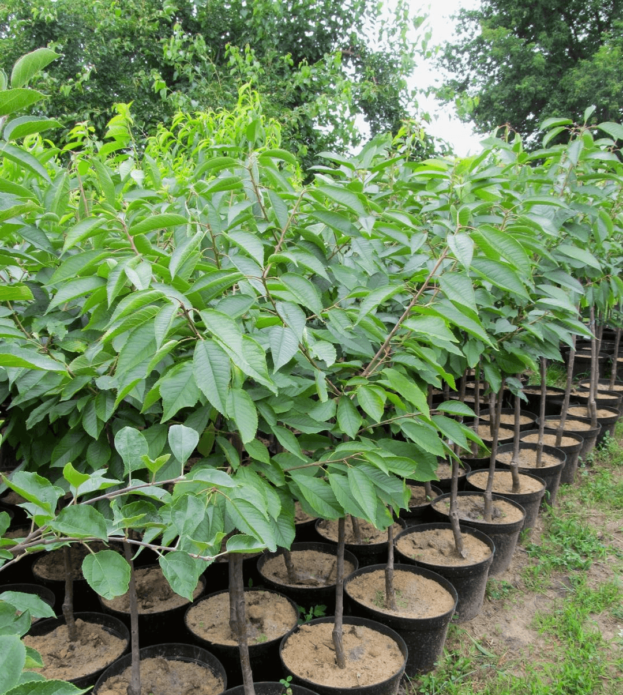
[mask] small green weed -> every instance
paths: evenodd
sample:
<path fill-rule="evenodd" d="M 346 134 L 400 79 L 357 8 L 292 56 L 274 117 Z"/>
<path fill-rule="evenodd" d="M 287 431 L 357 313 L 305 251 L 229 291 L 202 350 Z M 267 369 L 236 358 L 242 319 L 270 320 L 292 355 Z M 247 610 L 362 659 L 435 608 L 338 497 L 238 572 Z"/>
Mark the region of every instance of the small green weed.
<path fill-rule="evenodd" d="M 292 695 L 292 690 L 291 686 L 292 676 L 288 676 L 288 677 L 280 680 L 279 682 L 284 688 L 284 695 Z"/>
<path fill-rule="evenodd" d="M 326 605 L 317 605 L 312 607 L 307 610 L 304 608 L 299 606 L 298 608 L 300 615 L 298 622 L 299 624 L 303 624 L 309 622 L 315 618 L 325 617 L 326 613 Z"/>
<path fill-rule="evenodd" d="M 490 578 L 487 583 L 486 594 L 487 598 L 491 600 L 501 600 L 509 598 L 516 590 L 514 586 L 507 581 Z"/>
<path fill-rule="evenodd" d="M 267 637 L 266 635 L 262 633 L 256 639 L 256 643 L 259 644 L 263 643 L 267 641 Z"/>

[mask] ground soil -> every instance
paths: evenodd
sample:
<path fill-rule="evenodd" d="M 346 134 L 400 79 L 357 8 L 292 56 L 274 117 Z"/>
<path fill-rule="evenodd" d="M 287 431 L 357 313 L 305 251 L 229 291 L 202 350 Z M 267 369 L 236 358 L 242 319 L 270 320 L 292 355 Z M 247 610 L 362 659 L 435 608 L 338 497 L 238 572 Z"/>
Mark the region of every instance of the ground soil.
<path fill-rule="evenodd" d="M 245 592 L 245 607 L 248 641 L 251 646 L 276 639 L 284 635 L 296 625 L 298 617 L 290 602 L 284 597 L 274 592 L 253 590 Z M 192 632 L 209 642 L 233 646 L 238 644 L 232 635 L 230 625 L 230 612 L 229 593 L 223 592 L 197 603 L 189 610 L 187 623 Z"/>
<path fill-rule="evenodd" d="M 465 566 L 480 563 L 491 555 L 491 551 L 488 545 L 471 535 L 466 533 L 461 534 L 467 557 L 462 559 L 456 551 L 452 529 L 432 529 L 425 531 L 406 534 L 399 539 L 396 546 L 399 551 L 408 557 L 432 564 L 447 566 Z"/>
<path fill-rule="evenodd" d="M 519 454 L 519 466 L 527 468 L 536 468 L 537 457 L 538 453 L 536 449 L 520 449 Z M 541 468 L 546 468 L 555 466 L 561 463 L 560 459 L 543 451 L 541 459 Z M 510 464 L 513 457 L 513 452 L 505 452 L 503 453 L 498 453 L 496 460 L 506 464 Z"/>
<path fill-rule="evenodd" d="M 321 685 L 347 688 L 373 685 L 385 681 L 400 670 L 404 662 L 404 658 L 397 644 L 389 637 L 363 626 L 343 625 L 343 644 L 346 657 L 346 669 L 337 668 L 332 638 L 333 623 L 321 623 L 313 625 L 304 625 L 295 633 L 289 637 L 282 652 L 283 659 L 288 668 L 300 677 Z"/>
<path fill-rule="evenodd" d="M 539 433 L 532 433 L 521 437 L 521 441 L 527 443 L 531 443 L 538 444 Z M 556 434 L 550 434 L 544 433 L 543 439 L 543 443 L 548 446 L 556 446 Z M 559 446 L 568 447 L 580 444 L 578 441 L 570 437 L 566 437 L 563 435 Z"/>
<path fill-rule="evenodd" d="M 33 567 L 34 574 L 48 580 L 61 581 L 65 581 L 65 574 L 64 553 L 63 549 L 60 549 L 44 553 L 36 562 Z M 70 553 L 72 568 L 72 576 L 74 580 L 78 580 L 83 579 L 82 568 L 82 561 L 89 555 L 89 551 L 85 545 L 79 544 L 72 544 L 70 548 Z M 108 548 L 102 543 L 90 543 L 89 546 L 95 553 Z"/>
<path fill-rule="evenodd" d="M 268 560 L 262 567 L 262 575 L 277 583 L 288 586 L 324 587 L 334 585 L 336 581 L 336 555 L 312 550 L 291 551 L 292 562 L 297 574 L 297 580 L 295 584 L 290 584 L 283 554 L 278 555 Z M 354 566 L 345 559 L 344 566 L 345 577 L 354 572 Z"/>
<path fill-rule="evenodd" d="M 515 418 L 514 414 L 506 413 L 508 414 L 502 413 L 500 419 L 502 425 L 514 426 L 515 422 Z M 520 415 L 520 425 L 525 425 L 535 421 L 533 418 L 525 415 Z M 486 422 L 489 422 L 490 418 L 488 413 L 484 415 L 481 415 L 481 419 Z"/>
<path fill-rule="evenodd" d="M 377 529 L 368 522 L 364 520 L 359 520 L 359 524 L 362 538 L 362 545 L 368 545 L 380 543 L 387 541 L 388 534 L 387 530 L 382 531 Z M 337 542 L 338 534 L 338 522 L 323 520 L 318 524 L 317 529 L 320 534 L 333 542 Z M 356 544 L 351 521 L 349 518 L 346 522 L 345 535 L 345 542 L 352 545 Z M 394 524 L 394 537 L 402 530 L 402 526 L 398 524 Z"/>
<path fill-rule="evenodd" d="M 509 471 L 495 471 L 493 486 L 493 492 L 499 494 L 512 494 L 512 473 Z M 521 487 L 519 494 L 527 494 L 532 492 L 536 492 L 544 488 L 544 484 L 530 477 L 519 474 Z M 470 476 L 469 480 L 472 484 L 480 489 L 485 490 L 488 479 L 488 471 L 478 472 Z"/>
<path fill-rule="evenodd" d="M 478 434 L 480 438 L 486 441 L 492 441 L 492 437 L 489 425 L 487 424 L 479 424 L 478 429 Z M 499 429 L 498 441 L 502 441 L 514 438 L 514 432 L 512 429 L 504 428 Z"/>
<path fill-rule="evenodd" d="M 453 608 L 454 600 L 451 594 L 437 582 L 410 572 L 399 570 L 394 570 L 394 586 L 396 594 L 396 603 L 398 610 L 394 611 L 387 608 L 385 602 L 385 571 L 379 570 L 367 573 L 358 576 L 347 585 L 347 593 L 361 603 L 372 608 L 388 614 L 417 619 L 430 618 L 445 614 Z"/>
<path fill-rule="evenodd" d="M 91 674 L 106 667 L 122 655 L 127 645 L 125 641 L 110 633 L 100 625 L 77 619 L 76 624 L 78 638 L 75 643 L 69 641 L 67 625 L 62 625 L 46 635 L 38 636 L 25 635 L 23 641 L 26 645 L 35 649 L 40 653 L 44 664 L 44 668 L 28 669 L 43 674 L 47 679 L 62 680 L 74 679 Z"/>
<path fill-rule="evenodd" d="M 567 419 L 564 426 L 564 430 L 572 432 L 585 432 L 593 429 L 590 423 L 586 423 L 581 421 L 571 419 Z M 557 429 L 560 424 L 560 419 L 556 418 L 548 418 L 545 425 L 551 429 Z"/>
<path fill-rule="evenodd" d="M 409 501 L 409 507 L 412 508 L 418 507 L 425 506 L 429 504 L 431 500 L 427 498 L 425 489 L 423 486 L 415 485 L 408 485 L 411 492 L 411 497 Z M 435 499 L 438 495 L 432 490 L 432 499 Z"/>
<path fill-rule="evenodd" d="M 159 567 L 138 568 L 135 573 L 139 614 L 150 614 L 164 612 L 184 605 L 189 603 L 188 599 L 178 595 L 171 588 Z M 111 600 L 102 599 L 103 604 L 113 610 L 124 613 L 130 613 L 129 600 L 129 592 L 121 596 L 117 597 Z M 194 599 L 203 591 L 204 584 L 201 579 L 192 595 Z"/>
<path fill-rule="evenodd" d="M 477 521 L 484 522 L 484 497 L 476 493 L 473 495 L 466 496 L 462 495 L 458 496 L 457 505 L 459 518 Z M 508 502 L 501 500 L 494 500 L 493 505 L 492 521 L 486 523 L 501 524 L 506 524 L 516 522 L 523 518 L 523 512 Z M 433 505 L 442 512 L 448 514 L 451 500 L 447 498 L 442 500 L 433 502 Z"/>
<path fill-rule="evenodd" d="M 450 479 L 452 476 L 452 468 L 451 464 L 445 463 L 439 463 L 436 470 L 436 475 L 439 480 Z M 466 474 L 466 470 L 459 465 L 458 472 L 458 476 L 461 477 Z"/>
<path fill-rule="evenodd" d="M 302 508 L 298 502 L 295 505 L 295 524 L 299 524 L 311 521 L 315 518 L 307 514 Z"/>
<path fill-rule="evenodd" d="M 223 691 L 223 683 L 221 679 L 213 674 L 209 668 L 196 663 L 186 662 L 158 657 L 141 660 L 140 664 L 141 676 L 141 695 L 217 695 Z M 127 690 L 131 677 L 131 667 L 128 667 L 123 673 L 107 680 L 100 688 L 98 695 L 127 695 Z"/>

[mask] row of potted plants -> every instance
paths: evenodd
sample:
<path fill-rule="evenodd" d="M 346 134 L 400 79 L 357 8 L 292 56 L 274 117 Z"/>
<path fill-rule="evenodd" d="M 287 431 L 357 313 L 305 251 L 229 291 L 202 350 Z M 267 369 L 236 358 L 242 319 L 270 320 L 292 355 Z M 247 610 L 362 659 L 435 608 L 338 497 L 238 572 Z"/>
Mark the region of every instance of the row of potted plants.
<path fill-rule="evenodd" d="M 279 551 L 289 582 L 300 581 L 294 542 L 297 507 L 335 537 L 335 615 L 297 627 L 281 650 L 283 663 L 299 683 L 313 682 L 315 692 L 380 686 L 393 693 L 408 662 L 409 673 L 432 666 L 440 642 L 423 647 L 430 657 L 425 666 L 395 630 L 367 618 L 344 616 L 345 544 L 382 532 L 389 556 L 386 566 L 348 576 L 349 598 L 359 580 L 374 590 L 371 610 L 396 615 L 411 590 L 416 620 L 450 619 L 458 598 L 461 620 L 470 613 L 448 581 L 413 567 L 394 566 L 393 552 L 420 534 L 402 532 L 395 520 L 415 492 L 411 483 L 435 481 L 439 458 L 452 467 L 452 494 L 432 505 L 449 520 L 449 527 L 432 529 L 437 555 L 449 552 L 458 568 L 468 566 L 475 555 L 495 573 L 507 567 L 526 514 L 521 505 L 493 493 L 505 483 L 495 462 L 509 465 L 511 493 L 523 494 L 532 470 L 547 478 L 550 436 L 561 447 L 576 422 L 588 441 L 604 417 L 597 397 L 599 354 L 604 325 L 618 326 L 621 296 L 618 125 L 552 121 L 545 124 L 545 149 L 529 155 L 508 131 L 488 141 L 479 158 L 412 162 L 415 132 L 407 125 L 396 138 L 376 137 L 354 158 L 329 153 L 308 182 L 293 155 L 279 148 L 279 125 L 264 119 L 256 96 L 245 90 L 235 113 L 184 115 L 145 144 L 134 141 L 129 107 L 120 104 L 103 143 L 82 123 L 62 149 L 41 136 L 55 121 L 11 114 L 43 97 L 27 84 L 55 55 L 44 48 L 19 60 L 1 93 L 3 138 L 0 190 L 3 202 L 0 364 L 8 472 L 2 479 L 28 517 L 27 529 L 12 534 L 9 514 L 2 511 L 1 576 L 40 551 L 62 558 L 64 628 L 70 654 L 79 629 L 71 606 L 78 559 L 87 584 L 106 601 L 126 603 L 132 652 L 127 673 L 114 686 L 135 695 L 171 687 L 171 663 L 154 643 L 149 667 L 139 659 L 139 601 L 192 599 L 227 569 L 228 595 L 208 611 L 238 650 L 246 695 L 253 692 L 248 622 L 262 610 L 244 600 L 244 556 Z M 0 688 L 11 692 L 34 680 L 22 667 L 38 656 L 21 641 L 34 614 L 7 600 L 12 626 L 3 638 L 21 655 Z M 527 368 L 542 373 L 537 441 L 520 446 L 522 374 Z M 585 423 L 570 408 L 576 335 L 591 341 L 592 355 Z M 570 378 L 559 411 L 547 416 L 546 362 L 562 360 L 566 344 Z M 216 694 L 226 686 L 218 660 L 194 648 L 173 651 L 174 665 L 202 660 L 213 677 L 187 675 Z M 490 463 L 477 495 L 457 494 L 460 460 L 476 468 Z M 165 584 L 143 586 L 143 559 L 157 563 Z M 438 592 L 443 613 L 421 616 L 424 596 Z M 501 446 L 505 422 L 513 423 L 511 451 Z M 566 128 L 570 143 L 547 148 L 548 141 Z M 502 407 L 512 397 L 512 418 Z"/>

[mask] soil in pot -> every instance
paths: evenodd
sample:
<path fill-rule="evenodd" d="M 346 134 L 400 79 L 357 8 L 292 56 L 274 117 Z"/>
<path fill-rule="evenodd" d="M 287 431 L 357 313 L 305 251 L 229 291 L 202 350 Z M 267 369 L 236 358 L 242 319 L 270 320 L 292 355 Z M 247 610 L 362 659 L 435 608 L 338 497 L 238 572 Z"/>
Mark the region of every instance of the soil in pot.
<path fill-rule="evenodd" d="M 347 666 L 343 670 L 337 666 L 332 638 L 333 622 L 317 622 L 300 626 L 298 630 L 291 634 L 284 643 L 281 654 L 285 666 L 296 676 L 320 685 L 335 688 L 357 688 L 380 684 L 390 679 L 404 667 L 405 658 L 396 641 L 388 636 L 363 625 L 348 624 L 347 618 L 343 628 L 343 640 Z"/>
<path fill-rule="evenodd" d="M 528 434 L 522 435 L 521 440 L 522 442 L 527 443 L 538 444 L 539 436 L 539 432 L 532 432 Z M 578 445 L 578 439 L 563 435 L 559 447 L 572 447 Z M 544 445 L 549 446 L 556 446 L 557 436 L 556 434 L 552 434 L 544 433 L 543 440 Z"/>
<path fill-rule="evenodd" d="M 336 570 L 337 556 L 314 550 L 292 550 L 291 555 L 293 565 L 296 571 L 296 583 L 290 583 L 288 575 L 284 555 L 280 553 L 269 559 L 262 566 L 261 573 L 275 583 L 286 586 L 307 587 L 319 587 L 334 586 L 336 581 Z M 354 565 L 345 559 L 344 566 L 344 576 L 350 575 L 355 569 Z"/>
<path fill-rule="evenodd" d="M 315 521 L 316 517 L 311 516 L 304 511 L 297 501 L 295 504 L 295 524 L 307 523 L 313 521 Z"/>
<path fill-rule="evenodd" d="M 536 448 L 521 448 L 519 452 L 518 463 L 519 467 L 524 468 L 529 468 L 537 470 L 537 452 Z M 559 465 L 562 460 L 553 455 L 543 452 L 541 459 L 541 464 L 540 468 L 546 468 Z M 510 465 L 513 458 L 513 451 L 498 453 L 496 460 L 502 463 Z"/>
<path fill-rule="evenodd" d="M 135 575 L 139 615 L 162 613 L 185 605 L 189 603 L 188 599 L 177 594 L 172 590 L 159 567 L 147 567 L 136 569 Z M 113 611 L 129 614 L 130 610 L 130 597 L 128 593 L 110 600 L 101 598 L 102 604 Z M 193 593 L 193 599 L 203 592 L 203 585 L 200 581 Z"/>
<path fill-rule="evenodd" d="M 456 551 L 453 533 L 448 524 L 448 528 L 438 528 L 422 531 L 417 533 L 401 535 L 396 542 L 396 548 L 405 556 L 413 560 L 433 565 L 442 565 L 450 567 L 466 566 L 482 562 L 492 555 L 491 550 L 488 545 L 469 533 L 461 533 L 466 557 L 462 558 Z"/>
<path fill-rule="evenodd" d="M 387 542 L 388 533 L 387 530 L 380 530 L 365 520 L 359 520 L 359 524 L 361 532 L 362 545 L 369 545 Z M 322 536 L 336 543 L 338 539 L 338 522 L 331 520 L 322 520 L 317 525 L 317 529 Z M 352 524 L 347 520 L 345 532 L 345 543 L 349 545 L 357 545 Z M 395 536 L 402 530 L 402 526 L 394 522 L 393 529 Z"/>
<path fill-rule="evenodd" d="M 315 529 L 315 523 L 317 518 L 306 513 L 298 502 L 295 503 L 295 524 L 296 542 L 312 541 L 317 539 L 317 535 Z"/>
<path fill-rule="evenodd" d="M 394 586 L 396 593 L 396 602 L 398 610 L 394 611 L 387 608 L 385 604 L 385 572 L 381 570 L 363 573 L 348 582 L 348 594 L 359 602 L 382 613 L 414 619 L 431 618 L 445 613 L 453 608 L 455 601 L 451 593 L 434 580 L 395 568 L 394 575 Z"/>
<path fill-rule="evenodd" d="M 484 441 L 492 441 L 492 437 L 490 428 L 489 424 L 479 424 L 477 433 L 480 438 Z M 498 441 L 503 441 L 510 440 L 514 438 L 514 430 L 504 427 L 499 427 Z"/>
<path fill-rule="evenodd" d="M 500 417 L 500 422 L 502 426 L 508 429 L 514 427 L 515 421 L 515 417 L 514 413 L 504 413 L 503 411 Z M 532 424 L 535 420 L 535 416 L 520 415 L 520 427 Z M 479 418 L 483 421 L 488 423 L 490 418 L 488 413 L 481 413 Z"/>
<path fill-rule="evenodd" d="M 491 522 L 484 522 L 484 497 L 479 495 L 459 495 L 457 502 L 457 508 L 460 519 L 497 524 L 506 524 L 518 522 L 519 520 L 523 519 L 524 515 L 520 509 L 506 501 L 501 499 L 495 499 L 493 503 L 492 519 Z M 434 506 L 445 515 L 449 515 L 450 503 L 450 497 L 433 502 Z"/>
<path fill-rule="evenodd" d="M 586 406 L 573 406 L 569 408 L 568 414 L 571 416 L 575 416 L 587 418 L 590 417 Z M 604 419 L 608 419 L 613 417 L 616 415 L 612 411 L 605 408 L 601 408 L 597 410 L 597 416 L 598 420 Z"/>
<path fill-rule="evenodd" d="M 217 695 L 223 691 L 224 685 L 222 678 L 215 674 L 208 668 L 198 663 L 169 659 L 160 656 L 141 660 L 140 664 L 141 678 L 141 695 Z M 127 695 L 127 690 L 131 680 L 131 665 L 121 673 L 105 681 L 97 691 L 97 695 Z"/>
<path fill-rule="evenodd" d="M 564 427 L 566 431 L 582 433 L 592 430 L 593 428 L 590 422 L 585 422 L 573 419 L 566 419 Z M 556 430 L 560 424 L 560 418 L 548 418 L 546 424 L 546 428 Z"/>
<path fill-rule="evenodd" d="M 424 484 L 419 482 L 406 481 L 411 494 L 408 504 L 408 509 L 404 509 L 400 511 L 400 516 L 405 522 L 407 526 L 411 526 L 426 523 L 431 520 L 432 514 L 430 502 L 443 493 L 443 489 L 431 484 L 431 498 L 427 497 Z"/>
<path fill-rule="evenodd" d="M 245 607 L 248 641 L 251 646 L 271 641 L 284 635 L 297 624 L 298 616 L 290 601 L 275 592 L 256 590 L 254 591 L 245 591 Z M 186 618 L 186 624 L 191 631 L 207 642 L 237 647 L 238 642 L 233 638 L 229 621 L 230 617 L 230 605 L 228 592 L 221 592 L 200 601 L 189 609 Z"/>
<path fill-rule="evenodd" d="M 413 509 L 430 505 L 430 502 L 437 497 L 440 493 L 435 491 L 440 489 L 431 485 L 431 489 L 433 493 L 432 497 L 427 496 L 423 484 L 408 484 L 411 495 L 409 501 L 409 508 Z"/>
<path fill-rule="evenodd" d="M 41 655 L 44 664 L 43 668 L 28 669 L 43 675 L 48 680 L 73 680 L 93 674 L 105 668 L 122 655 L 127 647 L 128 641 L 112 634 L 101 625 L 85 621 L 77 617 L 75 621 L 78 639 L 73 643 L 69 639 L 67 626 L 63 624 L 47 634 L 37 636 L 27 635 L 22 639 L 25 645 L 38 651 Z"/>

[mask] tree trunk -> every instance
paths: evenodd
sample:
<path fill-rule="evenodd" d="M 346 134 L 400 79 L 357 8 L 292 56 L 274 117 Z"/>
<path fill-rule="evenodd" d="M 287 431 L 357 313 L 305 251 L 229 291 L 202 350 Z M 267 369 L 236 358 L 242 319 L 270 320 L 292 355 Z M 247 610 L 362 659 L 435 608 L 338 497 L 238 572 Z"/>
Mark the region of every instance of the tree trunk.
<path fill-rule="evenodd" d="M 485 522 L 492 522 L 492 517 L 493 509 L 492 490 L 494 478 L 499 436 L 499 427 L 495 426 L 492 435 L 492 444 L 487 485 L 485 492 L 484 517 Z M 499 422 L 501 415 L 501 408 L 503 399 L 504 381 L 502 381 L 496 404 L 496 394 L 492 391 L 490 397 L 490 418 L 491 422 L 495 411 L 495 420 Z"/>
<path fill-rule="evenodd" d="M 620 344 L 621 332 L 621 328 L 617 328 L 615 336 L 615 343 L 614 347 L 613 360 L 609 385 L 609 389 L 612 391 L 614 388 L 617 376 L 618 370 L 618 356 Z"/>
<path fill-rule="evenodd" d="M 561 443 L 565 424 L 569 407 L 571 391 L 573 382 L 573 373 L 576 350 L 576 335 L 572 335 L 572 348 L 570 348 L 567 371 L 567 376 L 564 399 L 561 411 L 559 425 L 556 432 L 556 439 L 555 446 L 559 447 Z"/>
<path fill-rule="evenodd" d="M 293 585 L 298 582 L 298 576 L 295 568 L 293 564 L 292 559 L 291 552 L 288 550 L 284 550 L 284 558 L 287 571 L 288 578 L 288 582 Z"/>
<path fill-rule="evenodd" d="M 65 591 L 64 600 L 62 606 L 62 610 L 68 630 L 69 641 L 74 642 L 77 640 L 77 632 L 74 615 L 73 590 L 73 571 L 71 559 L 71 552 L 69 546 L 65 546 L 63 550 L 65 577 Z"/>
<path fill-rule="evenodd" d="M 129 588 L 130 617 L 131 629 L 131 681 L 127 688 L 127 695 L 141 695 L 140 664 L 139 627 L 138 604 L 135 574 L 130 544 L 124 541 L 124 552 L 125 558 L 131 569 Z"/>
<path fill-rule="evenodd" d="M 346 667 L 346 661 L 343 643 L 343 596 L 344 574 L 345 527 L 345 518 L 341 518 L 338 523 L 337 569 L 336 570 L 336 603 L 332 638 L 336 654 L 336 660 L 338 667 L 342 669 Z"/>
<path fill-rule="evenodd" d="M 480 420 L 480 382 L 481 384 L 480 375 L 480 359 L 476 367 L 475 377 L 474 404 L 474 409 L 475 415 L 474 424 L 475 432 L 478 433 Z M 472 442 L 472 451 L 474 458 L 478 452 L 478 446 L 477 442 Z"/>
<path fill-rule="evenodd" d="M 395 588 L 394 587 L 394 549 L 393 526 L 393 522 L 388 529 L 388 559 L 385 571 L 386 607 L 389 610 L 397 611 Z"/>
<path fill-rule="evenodd" d="M 541 381 L 541 394 L 540 411 L 539 432 L 537 448 L 537 458 L 536 467 L 541 467 L 543 448 L 544 444 L 543 444 L 545 424 L 546 401 L 547 393 L 547 360 L 545 357 L 541 357 L 540 363 Z"/>
<path fill-rule="evenodd" d="M 235 593 L 236 579 L 235 568 L 235 562 L 232 561 L 234 554 L 228 554 L 228 573 L 230 593 L 229 611 L 230 615 L 229 624 L 233 640 L 237 640 L 239 629 L 238 625 L 237 606 L 232 594 L 232 589 Z"/>
<path fill-rule="evenodd" d="M 455 548 L 458 555 L 462 558 L 466 558 L 466 553 L 464 549 L 463 541 L 460 529 L 459 518 L 457 506 L 458 492 L 458 477 L 459 469 L 457 460 L 453 458 L 452 465 L 451 494 L 451 500 L 449 516 L 455 543 Z"/>
<path fill-rule="evenodd" d="M 590 330 L 594 337 L 591 340 L 591 363 L 589 397 L 587 410 L 591 421 L 591 428 L 597 428 L 597 411 L 595 399 L 596 385 L 596 375 L 598 372 L 595 367 L 598 362 L 597 341 L 595 319 L 595 311 L 593 305 L 590 308 Z"/>
<path fill-rule="evenodd" d="M 511 462 L 512 488 L 512 494 L 519 494 L 521 487 L 519 473 L 520 435 L 521 401 L 520 395 L 519 394 L 515 396 L 514 419 L 514 433 L 513 454 Z"/>
<path fill-rule="evenodd" d="M 233 568 L 230 575 L 234 581 L 229 587 L 230 604 L 233 603 L 235 607 L 235 625 L 237 628 L 236 638 L 238 643 L 245 695 L 255 695 L 248 644 L 244 591 L 243 572 L 243 558 L 241 554 L 231 554 L 229 557 L 230 566 Z"/>
<path fill-rule="evenodd" d="M 359 524 L 359 520 L 355 517 L 351 515 L 350 518 L 354 535 L 354 539 L 356 544 L 362 544 L 362 539 L 361 532 Z"/>
<path fill-rule="evenodd" d="M 426 494 L 427 499 L 432 500 L 433 496 L 433 493 L 430 481 L 426 481 L 425 483 L 424 481 L 425 496 Z"/>

